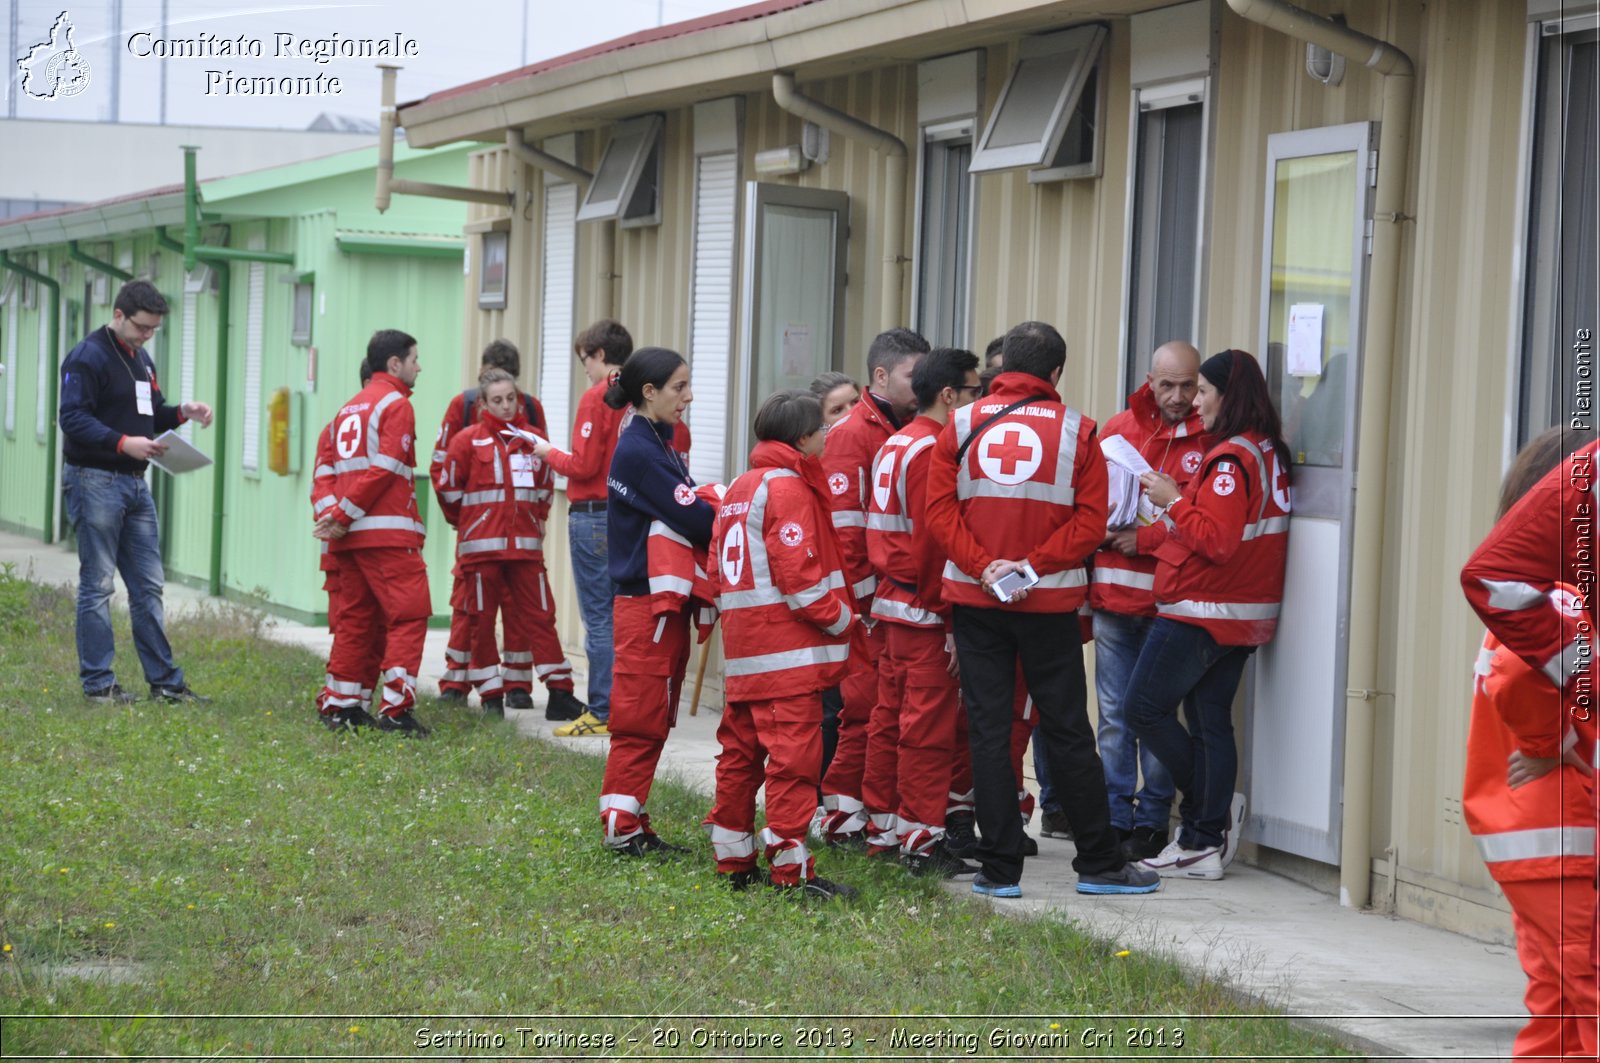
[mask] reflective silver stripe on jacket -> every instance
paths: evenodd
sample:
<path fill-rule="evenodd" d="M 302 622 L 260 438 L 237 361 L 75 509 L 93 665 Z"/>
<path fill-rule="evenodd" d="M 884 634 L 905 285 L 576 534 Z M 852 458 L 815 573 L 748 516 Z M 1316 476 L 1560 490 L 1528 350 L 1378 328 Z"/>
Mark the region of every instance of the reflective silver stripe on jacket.
<path fill-rule="evenodd" d="M 963 500 L 976 497 L 1023 499 L 1070 506 L 1075 502 L 1074 478 L 1079 430 L 1082 422 L 1082 414 L 1069 407 L 1062 406 L 1056 480 L 1053 484 L 1030 480 L 1014 485 L 1004 485 L 986 478 L 974 480 L 970 472 L 971 462 L 979 459 L 970 453 L 964 457 L 958 470 L 957 497 Z M 972 431 L 972 423 L 977 405 L 973 403 L 954 412 L 953 419 L 957 449 L 963 444 Z M 980 419 L 984 435 L 1004 428 L 1011 416 L 1027 408 L 1022 407 L 989 424 L 987 417 Z M 1040 403 L 1052 402 L 1047 396 L 1040 396 Z M 975 442 L 969 452 L 981 446 L 982 442 Z"/>
<path fill-rule="evenodd" d="M 1564 826 L 1501 832 L 1474 836 L 1483 860 L 1487 863 L 1544 858 L 1571 857 L 1591 857 L 1595 856 L 1596 828 Z"/>
<path fill-rule="evenodd" d="M 1256 621 L 1276 619 L 1280 612 L 1280 603 L 1223 603 L 1186 600 L 1177 602 L 1157 604 L 1158 613 L 1163 616 L 1180 617 L 1203 620 L 1240 621 Z"/>
<path fill-rule="evenodd" d="M 916 626 L 926 627 L 943 626 L 943 621 L 936 613 L 914 605 L 880 596 L 874 599 L 872 607 L 872 615 L 879 618 L 897 621 Z"/>
<path fill-rule="evenodd" d="M 1520 611 L 1542 605 L 1548 600 L 1546 595 L 1528 583 L 1520 581 L 1504 581 L 1483 579 L 1478 582 L 1490 592 L 1487 604 L 1490 608 L 1507 611 Z"/>
<path fill-rule="evenodd" d="M 725 664 L 725 676 L 742 677 L 792 669 L 834 663 L 841 663 L 847 660 L 849 653 L 849 643 L 841 643 L 742 657 L 729 658 Z"/>
<path fill-rule="evenodd" d="M 355 457 L 336 461 L 332 469 L 336 475 L 367 470 L 370 466 L 370 460 L 365 457 Z"/>
<path fill-rule="evenodd" d="M 468 492 L 462 495 L 462 505 L 471 506 L 497 503 L 504 499 L 504 492 L 502 488 Z"/>
<path fill-rule="evenodd" d="M 1289 531 L 1290 523 L 1290 518 L 1286 516 L 1279 516 L 1256 521 L 1245 525 L 1242 530 L 1241 541 L 1249 541 L 1266 535 L 1285 534 Z"/>
<path fill-rule="evenodd" d="M 371 464 L 376 467 L 382 468 L 399 476 L 410 478 L 414 475 L 412 468 L 401 461 L 391 456 L 383 454 L 378 454 L 371 459 Z"/>
<path fill-rule="evenodd" d="M 840 603 L 839 607 L 840 611 L 837 619 L 821 629 L 830 636 L 836 637 L 842 634 L 848 629 L 853 616 L 849 608 Z"/>
<path fill-rule="evenodd" d="M 834 528 L 866 527 L 865 515 L 860 511 L 842 511 L 832 511 L 831 517 Z"/>
<path fill-rule="evenodd" d="M 713 824 L 705 824 L 717 859 L 734 859 L 755 856 L 754 833 L 733 831 Z"/>
<path fill-rule="evenodd" d="M 519 502 L 538 503 L 550 499 L 550 491 L 546 489 L 520 488 L 514 488 L 514 500 Z"/>
<path fill-rule="evenodd" d="M 508 539 L 504 537 L 497 537 L 461 542 L 458 548 L 458 555 L 505 550 L 508 546 Z"/>
<path fill-rule="evenodd" d="M 889 533 L 911 533 L 913 529 L 911 520 L 903 514 L 890 514 L 873 511 L 866 514 L 865 525 L 868 530 Z"/>
<path fill-rule="evenodd" d="M 652 536 L 660 536 L 678 544 L 688 549 L 693 549 L 692 545 L 685 537 L 678 533 L 663 521 L 654 520 L 650 524 L 648 534 Z"/>
<path fill-rule="evenodd" d="M 379 431 L 381 415 L 389 406 L 403 399 L 399 391 L 390 391 L 375 405 L 368 418 L 367 425 L 367 458 L 376 459 L 381 453 Z"/>
<path fill-rule="evenodd" d="M 852 586 L 852 592 L 857 599 L 868 597 L 875 593 L 878 579 L 874 573 L 858 581 Z"/>
<path fill-rule="evenodd" d="M 723 592 L 719 595 L 718 608 L 725 612 L 733 610 L 785 603 L 785 596 L 771 585 L 744 590 Z M 819 588 L 830 590 L 844 589 L 843 577 L 835 571 L 808 590 Z"/>
<path fill-rule="evenodd" d="M 772 469 L 764 473 L 750 501 L 745 520 L 745 546 L 750 577 L 754 586 L 750 590 L 725 593 L 719 596 L 718 607 L 725 612 L 738 609 L 763 606 L 792 601 L 773 585 L 764 536 L 764 518 L 769 484 L 772 479 L 798 476 L 792 470 Z"/>
<path fill-rule="evenodd" d="M 337 505 L 338 499 L 331 495 L 327 495 L 317 500 L 314 506 L 314 511 L 315 515 L 320 516 L 328 509 Z"/>
<path fill-rule="evenodd" d="M 457 490 L 442 490 L 439 492 L 441 500 L 451 503 L 457 503 L 462 502 L 464 496 L 462 492 Z"/>
<path fill-rule="evenodd" d="M 413 531 L 420 535 L 426 535 L 425 525 L 408 517 L 388 516 L 368 517 L 364 516 L 353 521 L 349 527 L 350 532 L 386 530 L 398 530 Z"/>
<path fill-rule="evenodd" d="M 335 466 L 323 464 L 315 467 L 313 474 L 314 478 L 332 476 L 336 474 Z"/>
<path fill-rule="evenodd" d="M 1062 589 L 1088 586 L 1088 579 L 1086 568 L 1080 567 L 1043 575 L 1031 590 Z M 951 561 L 947 561 L 943 573 L 943 577 L 954 582 L 976 585 L 981 584 L 981 580 L 970 577 Z"/>
<path fill-rule="evenodd" d="M 542 538 L 517 536 L 514 540 L 514 544 L 515 548 L 521 550 L 542 551 Z"/>
<path fill-rule="evenodd" d="M 1557 688 L 1564 688 L 1571 678 L 1583 671 L 1592 657 L 1588 638 L 1580 633 L 1573 638 L 1567 645 L 1548 659 L 1541 670 Z"/>
<path fill-rule="evenodd" d="M 1092 582 L 1097 584 L 1121 586 L 1144 590 L 1153 590 L 1155 578 L 1154 574 L 1131 570 L 1101 567 L 1097 566 L 1093 571 Z"/>
<path fill-rule="evenodd" d="M 342 498 L 339 503 L 339 508 L 347 515 L 355 520 L 359 520 L 365 517 L 366 511 L 351 501 L 347 498 Z"/>
<path fill-rule="evenodd" d="M 886 514 L 868 514 L 868 528 L 873 527 L 872 520 L 876 517 L 881 516 L 900 522 L 894 527 L 880 527 L 876 530 L 895 532 L 911 532 L 914 526 L 908 515 L 908 506 L 906 476 L 907 468 L 914 457 L 935 444 L 938 436 L 923 436 L 902 451 L 895 479 L 894 487 L 899 513 L 891 517 Z"/>

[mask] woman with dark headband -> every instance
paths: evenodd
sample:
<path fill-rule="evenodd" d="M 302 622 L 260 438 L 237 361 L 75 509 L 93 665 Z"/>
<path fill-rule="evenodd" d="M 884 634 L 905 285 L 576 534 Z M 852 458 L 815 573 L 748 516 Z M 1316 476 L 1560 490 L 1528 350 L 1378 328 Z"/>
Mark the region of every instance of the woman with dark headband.
<path fill-rule="evenodd" d="M 1247 352 L 1227 349 L 1202 363 L 1196 405 L 1210 444 L 1199 473 L 1182 493 L 1171 478 L 1153 471 L 1140 479 L 1152 504 L 1166 510 L 1160 523 L 1168 537 L 1155 551 L 1158 562 L 1155 586 L 1158 613 L 1145 638 L 1126 697 L 1127 718 L 1136 735 L 1169 771 L 1181 796 L 1179 833 L 1161 853 L 1140 863 L 1163 876 L 1219 880 L 1236 847 L 1243 810 L 1232 807 L 1238 765 L 1230 710 L 1248 656 L 1275 633 L 1284 581 L 1290 508 L 1288 452 L 1282 440 L 1280 420 L 1257 361 Z M 1178 721 L 1178 706 L 1193 695 L 1186 709 L 1188 729 Z"/>

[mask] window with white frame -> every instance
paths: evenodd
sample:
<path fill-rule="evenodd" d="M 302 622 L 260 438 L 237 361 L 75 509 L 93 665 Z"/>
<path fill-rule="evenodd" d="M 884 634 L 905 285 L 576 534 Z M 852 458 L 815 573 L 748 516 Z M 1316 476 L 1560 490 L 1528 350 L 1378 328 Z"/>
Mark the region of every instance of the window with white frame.
<path fill-rule="evenodd" d="M 1042 167 L 1063 172 L 1043 177 L 1049 179 L 1091 175 L 1085 168 L 1098 172 L 1098 159 L 1093 150 L 1102 134 L 1098 111 L 1105 93 L 1097 85 L 1099 59 L 1108 34 L 1104 26 L 1094 24 L 1024 39 L 997 103 L 978 142 L 970 168 L 974 174 L 1023 167 Z M 1084 159 L 1085 146 L 1095 157 Z M 1088 93 L 1089 113 L 1082 111 Z"/>
<path fill-rule="evenodd" d="M 731 385 L 735 359 L 735 312 L 738 263 L 740 148 L 743 116 L 742 101 L 734 97 L 698 103 L 693 110 L 693 149 L 695 154 L 694 203 L 689 315 L 691 384 L 696 398 L 688 412 L 694 442 L 690 460 L 690 472 L 700 483 L 727 482 L 729 425 L 736 396 Z"/>
<path fill-rule="evenodd" d="M 292 309 L 290 341 L 293 346 L 310 347 L 313 338 L 314 300 L 315 291 L 313 279 L 307 277 L 293 283 Z"/>
<path fill-rule="evenodd" d="M 934 346 L 964 346 L 968 341 L 969 258 L 973 177 L 969 171 L 972 155 L 972 123 L 958 122 L 924 129 L 919 219 L 915 323 L 917 330 Z"/>
<path fill-rule="evenodd" d="M 1131 394 L 1144 380 L 1151 353 L 1162 344 L 1175 339 L 1195 343 L 1204 140 L 1204 81 L 1195 80 L 1137 90 L 1133 143 L 1132 188 L 1125 394 Z"/>
<path fill-rule="evenodd" d="M 1595 161 L 1600 145 L 1597 140 L 1600 35 L 1596 15 L 1540 23 L 1533 97 L 1531 170 L 1529 186 L 1527 274 L 1525 280 L 1517 444 L 1521 445 L 1545 429 L 1588 411 L 1581 423 L 1593 426 L 1594 368 L 1600 281 L 1597 277 L 1597 205 L 1600 201 Z"/>
<path fill-rule="evenodd" d="M 479 269 L 477 302 L 480 309 L 504 309 L 507 301 L 509 242 L 509 230 L 492 230 L 481 234 L 481 249 Z"/>
<path fill-rule="evenodd" d="M 662 171 L 662 136 L 664 121 L 661 115 L 653 114 L 620 122 L 614 128 L 577 215 L 578 222 L 616 219 L 622 228 L 657 225 L 661 222 L 660 190 Z"/>

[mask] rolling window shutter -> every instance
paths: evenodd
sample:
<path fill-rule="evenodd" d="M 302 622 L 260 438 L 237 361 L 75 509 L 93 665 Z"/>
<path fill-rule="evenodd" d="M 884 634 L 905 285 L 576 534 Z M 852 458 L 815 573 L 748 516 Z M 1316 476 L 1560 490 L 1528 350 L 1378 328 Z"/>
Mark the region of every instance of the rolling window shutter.
<path fill-rule="evenodd" d="M 565 183 L 546 186 L 544 211 L 541 309 L 539 397 L 545 409 L 550 440 L 563 450 L 569 449 L 572 412 L 572 381 L 576 252 L 576 218 L 578 193 L 576 184 Z"/>
<path fill-rule="evenodd" d="M 738 211 L 738 154 L 731 152 L 697 158 L 694 247 L 691 286 L 691 384 L 695 398 L 688 410 L 693 441 L 690 462 L 692 475 L 700 483 L 726 482 L 725 452 L 730 408 L 729 382 L 733 344 L 733 316 L 736 252 L 735 242 Z"/>
<path fill-rule="evenodd" d="M 262 263 L 254 262 L 249 264 L 244 377 L 244 402 L 242 422 L 242 469 L 258 473 L 261 429 L 263 339 L 266 266 Z"/>

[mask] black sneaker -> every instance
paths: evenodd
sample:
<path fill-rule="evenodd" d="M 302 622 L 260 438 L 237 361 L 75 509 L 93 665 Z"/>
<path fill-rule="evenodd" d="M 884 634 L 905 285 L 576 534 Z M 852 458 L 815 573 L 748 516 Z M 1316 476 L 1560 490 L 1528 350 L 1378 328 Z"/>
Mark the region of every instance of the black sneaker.
<path fill-rule="evenodd" d="M 150 687 L 152 701 L 162 701 L 172 704 L 188 703 L 201 704 L 207 704 L 211 702 L 210 698 L 199 695 L 186 684 L 178 686 L 164 686 L 154 685 Z"/>
<path fill-rule="evenodd" d="M 975 828 L 975 815 L 971 812 L 955 812 L 946 815 L 946 831 L 944 843 L 950 854 L 959 858 L 969 857 L 975 854 L 977 846 L 977 840 Z"/>
<path fill-rule="evenodd" d="M 374 726 L 376 722 L 366 711 L 357 705 L 321 715 L 321 722 L 332 732 L 353 732 L 361 728 Z"/>
<path fill-rule="evenodd" d="M 114 682 L 111 686 L 93 691 L 85 691 L 85 698 L 92 703 L 122 705 L 135 703 L 138 699 L 136 695 L 124 690 Z"/>
<path fill-rule="evenodd" d="M 941 839 L 925 854 L 907 854 L 904 858 L 905 865 L 914 876 L 935 875 L 947 879 L 957 879 L 975 876 L 980 870 L 979 866 L 952 855 Z"/>
<path fill-rule="evenodd" d="M 561 689 L 551 689 L 548 693 L 548 697 L 545 715 L 547 721 L 569 721 L 578 719 L 587 713 L 588 707 L 576 697 L 572 691 Z M 532 708 L 531 699 L 527 707 Z"/>
<path fill-rule="evenodd" d="M 781 892 L 808 900 L 830 901 L 835 900 L 850 900 L 856 898 L 859 894 L 855 888 L 817 876 L 796 885 L 772 885 Z"/>
<path fill-rule="evenodd" d="M 468 693 L 464 690 L 452 688 L 448 689 L 441 689 L 436 700 L 447 705 L 464 705 L 468 699 Z"/>
<path fill-rule="evenodd" d="M 1120 868 L 1106 873 L 1080 875 L 1076 888 L 1077 893 L 1100 895 L 1153 893 L 1160 889 L 1161 881 L 1158 872 L 1127 862 Z"/>
<path fill-rule="evenodd" d="M 628 840 L 624 845 L 614 848 L 613 852 L 623 856 L 638 857 L 654 854 L 665 857 L 689 853 L 688 848 L 668 843 L 654 833 L 641 833 Z"/>
<path fill-rule="evenodd" d="M 1022 841 L 1021 852 L 1024 857 L 1033 857 L 1038 855 L 1039 849 L 1037 840 L 1032 836 L 1025 833 Z"/>
<path fill-rule="evenodd" d="M 506 704 L 504 699 L 498 696 L 482 699 L 481 710 L 484 715 L 500 718 L 504 718 Z"/>
<path fill-rule="evenodd" d="M 719 877 L 733 892 L 744 892 L 753 886 L 769 884 L 769 880 L 767 874 L 757 868 L 727 873 L 719 873 Z"/>
<path fill-rule="evenodd" d="M 1151 828 L 1136 828 L 1132 831 L 1131 836 L 1122 843 L 1121 850 L 1125 860 L 1131 863 L 1157 856 L 1164 850 L 1169 840 L 1168 831 Z"/>
<path fill-rule="evenodd" d="M 1044 837 L 1062 840 L 1073 840 L 1074 836 L 1065 813 L 1060 810 L 1048 810 L 1041 813 L 1040 828 L 1040 834 Z"/>
<path fill-rule="evenodd" d="M 396 715 L 384 714 L 378 717 L 376 724 L 378 731 L 399 733 L 405 738 L 424 738 L 430 734 L 430 730 L 423 725 L 409 709 Z"/>
<path fill-rule="evenodd" d="M 504 701 L 504 706 L 511 709 L 526 710 L 534 707 L 530 692 L 519 689 L 506 690 Z"/>

